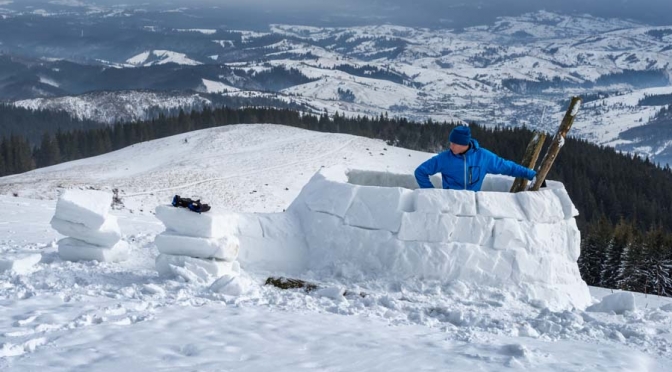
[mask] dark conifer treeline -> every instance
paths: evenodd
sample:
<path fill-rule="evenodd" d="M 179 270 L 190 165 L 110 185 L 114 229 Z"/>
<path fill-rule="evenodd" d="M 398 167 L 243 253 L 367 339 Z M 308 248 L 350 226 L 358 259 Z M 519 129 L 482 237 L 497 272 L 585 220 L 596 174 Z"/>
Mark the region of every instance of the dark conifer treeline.
<path fill-rule="evenodd" d="M 79 120 L 72 117 L 67 113 L 63 111 L 39 110 L 31 110 L 0 103 L 0 138 L 4 137 L 8 137 L 13 134 L 20 135 L 32 143 L 35 144 L 39 142 L 41 137 L 45 131 L 53 132 L 57 127 L 64 131 L 68 131 L 78 129 L 99 128 L 105 126 L 103 124 L 88 120 Z"/>
<path fill-rule="evenodd" d="M 620 154 L 611 148 L 596 146 L 585 141 L 568 138 L 549 176 L 563 182 L 580 213 L 577 222 L 582 232 L 582 254 L 579 261 L 581 272 L 588 284 L 670 295 L 672 291 L 672 174 L 669 167 L 660 168 L 647 159 Z M 386 116 L 347 118 L 337 114 L 332 117 L 305 115 L 293 110 L 268 108 L 216 109 L 205 108 L 202 112 L 180 113 L 175 117 L 160 117 L 151 121 L 118 124 L 114 126 L 85 130 L 60 131 L 55 134 L 44 134 L 39 145 L 32 149 L 28 141 L 18 136 L 5 137 L 0 143 L 0 176 L 23 172 L 39 167 L 101 154 L 137 143 L 200 129 L 242 123 L 267 123 L 282 124 L 317 131 L 349 134 L 385 140 L 391 145 L 422 151 L 439 152 L 446 148 L 448 134 L 454 124 L 429 121 L 420 124 Z M 519 161 L 533 132 L 523 128 L 484 128 L 473 124 L 471 133 L 482 145 L 503 157 Z"/>

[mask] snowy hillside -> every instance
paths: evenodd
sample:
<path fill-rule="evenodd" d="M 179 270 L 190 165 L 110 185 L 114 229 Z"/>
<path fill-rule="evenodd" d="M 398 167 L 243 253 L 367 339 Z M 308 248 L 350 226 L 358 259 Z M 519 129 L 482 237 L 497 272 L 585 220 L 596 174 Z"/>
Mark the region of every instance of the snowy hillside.
<path fill-rule="evenodd" d="M 85 94 L 80 96 L 69 96 L 53 98 L 40 98 L 24 100 L 14 102 L 14 106 L 30 109 L 40 109 L 63 110 L 80 119 L 90 119 L 109 124 L 150 119 L 160 112 L 183 109 L 187 111 L 211 105 L 210 101 L 196 94 L 176 94 L 155 92 L 127 91 L 125 92 L 101 92 Z"/>
<path fill-rule="evenodd" d="M 128 59 L 125 63 L 135 66 L 148 66 L 165 64 L 169 63 L 173 63 L 181 65 L 198 65 L 202 63 L 189 58 L 184 54 L 166 50 L 154 50 L 141 53 Z"/>
<path fill-rule="evenodd" d="M 158 204 L 168 204 L 174 194 L 199 197 L 213 205 L 213 212 L 283 212 L 317 170 L 334 165 L 407 174 L 431 155 L 387 146 L 381 141 L 267 125 L 237 125 L 194 132 L 135 145 L 116 152 L 0 179 L 0 206 L 4 212 L 0 224 L 0 369 L 9 371 L 86 369 L 100 371 L 160 369 L 175 371 L 187 369 L 214 370 L 293 371 L 300 369 L 403 371 L 412 369 L 500 371 L 504 369 L 550 371 L 666 371 L 672 357 L 672 300 L 644 295 L 609 297 L 592 309 L 555 311 L 542 304 L 517 300 L 508 290 L 476 290 L 466 283 L 467 276 L 448 282 L 432 279 L 394 280 L 394 272 L 383 278 L 323 277 L 320 289 L 307 294 L 300 290 L 282 290 L 262 285 L 269 274 L 246 265 L 235 292 L 225 285 L 209 285 L 200 281 L 158 276 L 154 263 L 158 253 L 154 238 L 166 228 L 152 213 Z M 58 188 L 74 188 L 119 189 L 125 207 L 111 211 L 119 222 L 124 241 L 129 244 L 129 259 L 119 263 L 67 262 L 60 259 L 55 242 L 62 237 L 48 223 L 55 213 Z M 364 241 L 352 246 L 352 253 L 366 254 L 369 248 Z M 607 290 L 590 289 L 595 302 L 612 293 Z M 265 235 L 284 236 L 288 231 L 266 230 Z M 41 261 L 29 261 L 37 254 Z M 469 266 L 476 273 L 481 267 Z"/>

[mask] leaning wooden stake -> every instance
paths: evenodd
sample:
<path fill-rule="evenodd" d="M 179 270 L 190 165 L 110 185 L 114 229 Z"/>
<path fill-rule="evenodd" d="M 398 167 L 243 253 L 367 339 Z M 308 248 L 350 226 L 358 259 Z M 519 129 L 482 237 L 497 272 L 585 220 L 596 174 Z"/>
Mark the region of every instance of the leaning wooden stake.
<path fill-rule="evenodd" d="M 546 133 L 536 131 L 532 139 L 529 143 L 525 152 L 521 165 L 531 169 L 535 168 L 538 158 L 546 138 Z M 528 183 L 528 180 L 524 178 L 516 178 L 511 188 L 510 192 L 513 193 L 524 191 L 527 187 Z"/>
<path fill-rule="evenodd" d="M 564 144 L 566 135 L 570 129 L 579 110 L 581 102 L 581 97 L 573 97 L 567 111 L 561 123 L 560 127 L 547 151 L 537 172 L 535 183 L 532 185 L 531 190 L 535 191 L 539 190 L 555 160 L 558 153 Z"/>

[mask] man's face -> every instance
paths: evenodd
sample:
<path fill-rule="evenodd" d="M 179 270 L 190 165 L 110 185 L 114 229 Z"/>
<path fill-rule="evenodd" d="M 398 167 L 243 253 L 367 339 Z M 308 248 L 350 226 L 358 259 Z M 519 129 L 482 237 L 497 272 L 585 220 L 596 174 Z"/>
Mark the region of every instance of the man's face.
<path fill-rule="evenodd" d="M 468 150 L 469 146 L 467 145 L 461 145 L 450 142 L 450 149 L 452 153 L 456 155 L 459 154 L 460 154 Z"/>

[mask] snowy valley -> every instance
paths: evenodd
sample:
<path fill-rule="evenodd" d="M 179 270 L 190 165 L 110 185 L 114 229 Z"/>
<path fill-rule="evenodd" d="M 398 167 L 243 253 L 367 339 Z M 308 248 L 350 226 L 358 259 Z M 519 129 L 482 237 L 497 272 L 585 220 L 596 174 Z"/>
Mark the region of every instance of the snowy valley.
<path fill-rule="evenodd" d="M 671 104 L 672 32 L 669 26 L 652 26 L 632 21 L 599 18 L 588 15 L 564 15 L 543 11 L 512 17 L 502 17 L 490 24 L 454 29 L 434 29 L 389 25 L 340 27 L 321 27 L 271 23 L 266 31 L 219 28 L 181 28 L 168 26 L 160 19 L 142 18 L 154 12 L 135 8 L 104 10 L 85 15 L 95 22 L 80 26 L 84 35 L 112 26 L 134 36 L 132 42 L 115 42 L 101 50 L 93 39 L 84 49 L 71 49 L 66 42 L 46 55 L 40 51 L 34 52 L 37 62 L 9 57 L 4 63 L 22 74 L 0 84 L 0 95 L 21 107 L 63 109 L 75 116 L 110 123 L 121 120 L 140 120 L 155 117 L 158 112 L 198 109 L 205 105 L 230 104 L 231 98 L 254 105 L 260 98 L 275 106 L 292 105 L 310 113 L 337 112 L 351 116 L 387 114 L 422 121 L 426 119 L 471 122 L 492 126 L 528 126 L 550 131 L 558 125 L 571 94 L 585 97 L 587 110 L 571 133 L 597 144 L 612 146 L 619 150 L 641 154 L 664 164 L 670 160 L 672 134 L 647 128 L 648 123 L 654 124 L 661 109 Z M 8 12 L 3 22 L 29 34 L 34 31 L 26 26 L 25 13 Z M 16 36 L 3 44 L 9 53 L 21 51 L 26 39 Z M 58 19 L 82 22 L 74 8 L 67 13 L 52 15 Z M 173 95 L 145 93 L 142 89 L 177 91 Z M 167 39 L 159 49 L 150 41 Z M 134 20 L 133 26 L 122 26 L 123 19 Z M 628 135 L 627 130 L 640 127 L 643 131 Z M 188 9 L 174 11 L 186 17 Z M 90 91 L 105 91 L 103 98 Z M 659 100 L 642 101 L 649 95 Z"/>

